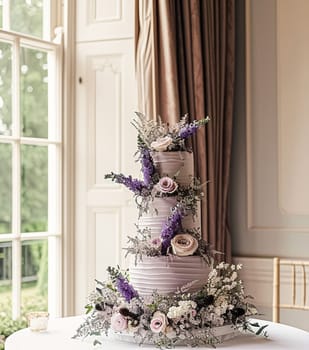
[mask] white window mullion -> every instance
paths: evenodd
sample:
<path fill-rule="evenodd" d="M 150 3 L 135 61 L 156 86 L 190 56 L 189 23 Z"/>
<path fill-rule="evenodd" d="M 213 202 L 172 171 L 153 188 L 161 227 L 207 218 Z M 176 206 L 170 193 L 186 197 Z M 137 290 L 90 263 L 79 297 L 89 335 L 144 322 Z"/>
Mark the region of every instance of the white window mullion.
<path fill-rule="evenodd" d="M 48 233 L 62 232 L 62 222 L 61 218 L 62 208 L 62 171 L 61 162 L 62 146 L 60 142 L 59 144 L 50 144 L 48 147 L 48 171 L 49 175 L 48 180 Z M 61 93 L 62 87 L 61 80 L 62 72 L 61 63 L 62 59 L 61 54 L 62 50 L 61 46 L 56 49 L 48 53 L 48 65 L 49 69 L 48 80 L 49 85 L 48 94 L 48 139 L 57 140 L 62 140 L 61 125 Z M 60 302 L 62 299 L 62 268 L 61 242 L 60 237 L 54 237 L 50 236 L 48 240 L 48 251 L 49 261 L 53 261 L 53 264 L 49 264 L 48 272 L 49 276 L 48 291 L 48 305 L 51 316 L 61 316 L 62 312 L 62 306 Z"/>
<path fill-rule="evenodd" d="M 48 231 L 49 235 L 48 242 L 48 307 L 51 317 L 57 317 L 61 316 L 62 306 L 61 302 L 62 298 L 62 286 L 61 279 L 62 273 L 61 266 L 62 268 L 61 247 L 61 236 L 51 236 L 55 232 L 61 232 L 62 228 L 60 217 L 62 209 L 61 202 L 61 165 L 60 161 L 61 153 L 60 146 L 50 145 L 48 152 L 48 171 L 49 175 L 48 180 Z"/>
<path fill-rule="evenodd" d="M 18 39 L 16 39 L 13 44 L 12 71 L 12 135 L 17 140 L 12 143 L 12 222 L 12 232 L 15 237 L 12 242 L 12 316 L 14 320 L 20 316 L 21 302 L 21 255 L 22 253 L 20 236 L 21 234 L 21 213 L 20 204 L 21 182 L 21 175 L 20 142 L 18 141 L 20 138 L 20 81 L 19 71 L 20 61 L 20 43 Z"/>

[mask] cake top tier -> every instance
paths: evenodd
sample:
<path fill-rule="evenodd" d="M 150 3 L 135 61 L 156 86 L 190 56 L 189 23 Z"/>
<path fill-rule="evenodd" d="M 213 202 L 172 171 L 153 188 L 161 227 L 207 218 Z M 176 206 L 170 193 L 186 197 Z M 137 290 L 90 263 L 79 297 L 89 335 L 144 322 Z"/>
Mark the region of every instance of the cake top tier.
<path fill-rule="evenodd" d="M 184 152 L 190 152 L 186 144 L 186 140 L 195 133 L 198 129 L 209 121 L 209 117 L 191 122 L 187 122 L 188 116 L 181 118 L 179 122 L 172 126 L 167 123 L 163 123 L 160 121 L 149 120 L 140 113 L 136 113 L 137 118 L 133 120 L 132 125 L 137 129 L 137 146 L 138 150 L 136 154 L 141 164 L 142 179 L 133 179 L 131 175 L 117 174 L 112 172 L 105 175 L 105 178 L 109 178 L 118 183 L 122 184 L 133 192 L 134 196 L 138 197 L 137 204 L 141 202 L 145 202 L 144 198 L 152 198 L 158 188 L 158 184 L 162 184 L 161 177 L 168 177 L 172 180 L 179 180 L 180 184 L 183 182 L 184 175 L 180 180 L 179 172 L 181 169 L 184 159 L 188 157 Z M 189 170 L 192 174 L 185 174 L 184 182 L 193 181 L 193 163 Z M 178 184 L 177 182 L 172 188 L 170 193 L 162 191 L 165 195 L 173 193 Z M 160 169 L 162 162 L 169 162 L 168 167 Z M 178 152 L 173 155 L 168 156 L 169 152 Z M 170 185 L 172 186 L 171 180 Z"/>

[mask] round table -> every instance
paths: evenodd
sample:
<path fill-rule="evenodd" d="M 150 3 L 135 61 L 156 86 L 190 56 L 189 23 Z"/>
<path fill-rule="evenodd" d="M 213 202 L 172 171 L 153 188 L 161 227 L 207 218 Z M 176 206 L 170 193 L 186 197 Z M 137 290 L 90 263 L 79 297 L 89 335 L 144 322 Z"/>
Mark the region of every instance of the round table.
<path fill-rule="evenodd" d="M 83 341 L 71 338 L 75 333 L 75 331 L 82 322 L 85 316 L 76 316 L 49 320 L 48 331 L 37 333 L 31 331 L 27 328 L 16 332 L 6 339 L 5 350 L 17 350 L 21 349 L 42 350 L 53 350 L 57 349 L 74 350 L 93 350 L 93 340 L 85 340 Z M 286 349 L 309 350 L 309 333 L 305 331 L 289 326 L 266 321 L 258 320 L 261 325 L 268 324 L 267 331 L 270 337 L 266 338 L 260 336 L 248 335 L 243 335 L 218 345 L 217 349 L 258 350 L 277 350 Z M 103 339 L 102 348 L 110 350 L 142 349 L 138 344 L 124 342 L 108 339 Z M 142 348 L 149 349 L 158 349 L 150 345 L 142 345 Z M 187 350 L 189 347 L 177 346 L 177 350 Z"/>

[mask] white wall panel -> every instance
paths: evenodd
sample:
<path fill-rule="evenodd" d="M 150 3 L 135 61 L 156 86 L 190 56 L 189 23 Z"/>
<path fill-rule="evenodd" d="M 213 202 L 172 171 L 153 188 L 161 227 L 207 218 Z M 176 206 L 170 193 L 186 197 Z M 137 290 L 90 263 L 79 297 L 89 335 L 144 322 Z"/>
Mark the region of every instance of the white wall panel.
<path fill-rule="evenodd" d="M 140 175 L 138 166 L 133 157 L 136 150 L 136 133 L 131 124 L 136 104 L 136 93 L 134 73 L 134 45 L 133 38 L 117 40 L 105 40 L 78 43 L 76 49 L 76 156 L 76 271 L 76 312 L 81 314 L 87 296 L 94 286 L 94 279 L 104 279 L 106 275 L 106 267 L 115 265 L 126 266 L 123 247 L 128 235 L 135 235 L 134 223 L 137 219 L 137 211 L 131 193 L 123 187 L 103 178 L 105 174 L 111 172 L 129 174 L 136 177 Z"/>
<path fill-rule="evenodd" d="M 309 234 L 309 187 L 307 179 L 309 175 L 309 160 L 307 154 L 309 140 L 307 136 L 309 129 L 308 115 L 309 104 L 304 92 L 309 88 L 309 74 L 305 73 L 309 54 L 307 44 L 308 30 L 303 33 L 299 33 L 299 29 L 307 27 L 306 15 L 301 15 L 309 6 L 308 2 L 278 1 L 273 0 L 269 1 L 248 1 L 247 26 L 247 176 L 247 226 L 249 232 L 281 233 L 294 234 L 293 239 L 285 234 L 284 241 L 288 248 L 286 254 L 306 256 L 305 251 L 301 249 L 305 233 Z M 275 241 L 276 237 L 272 235 L 268 240 Z M 295 16 L 289 16 L 291 12 L 296 12 Z"/>
<path fill-rule="evenodd" d="M 307 167 L 308 163 L 307 148 L 308 137 L 304 138 L 304 134 L 309 135 L 309 129 L 307 107 L 308 99 L 301 98 L 307 89 L 299 82 L 294 84 L 291 79 L 294 69 L 296 82 L 306 77 L 306 72 L 301 79 L 300 72 L 308 70 L 306 64 L 300 69 L 300 65 L 307 61 L 308 39 L 307 28 L 303 34 L 296 30 L 300 26 L 308 26 L 303 20 L 307 11 L 308 1 L 302 15 L 297 15 L 297 7 L 302 5 L 303 1 L 275 0 L 247 0 L 245 9 L 239 1 L 236 5 L 237 9 L 237 41 L 235 107 L 231 184 L 231 232 L 234 255 L 245 256 L 270 257 L 277 256 L 295 258 L 308 258 L 309 234 L 308 195 Z M 286 5 L 292 6 L 289 10 L 285 9 L 286 19 L 279 8 Z M 292 44 L 289 35 L 295 30 L 297 34 Z M 298 106 L 295 113 L 290 108 L 295 104 Z M 288 49 L 291 45 L 296 48 L 294 53 Z"/>
<path fill-rule="evenodd" d="M 309 31 L 308 21 L 309 3 L 307 0 L 279 0 L 277 4 L 277 49 L 278 99 L 279 169 L 279 181 L 280 207 L 286 214 L 309 215 L 309 159 L 307 151 L 309 148 L 309 139 L 308 135 L 309 127 L 309 100 L 308 96 L 309 86 L 309 69 L 306 68 L 309 61 L 309 47 L 308 43 Z"/>
<path fill-rule="evenodd" d="M 77 0 L 77 24 L 76 28 L 77 34 L 77 42 L 85 42 L 107 40 L 125 38 L 129 38 L 133 37 L 134 31 L 134 0 Z"/>
<path fill-rule="evenodd" d="M 92 154 L 89 157 L 92 161 L 89 168 L 94 172 L 90 175 L 92 181 L 89 186 L 104 187 L 117 186 L 104 180 L 104 175 L 114 169 L 115 172 L 119 172 L 121 161 L 121 111 L 122 91 L 121 87 L 125 78 L 125 74 L 121 71 L 121 61 L 125 58 L 121 55 L 103 55 L 101 56 L 95 56 L 87 59 L 87 67 L 89 79 L 89 139 Z"/>
<path fill-rule="evenodd" d="M 95 278 L 102 280 L 106 280 L 107 275 L 106 268 L 109 266 L 116 266 L 117 264 L 121 264 L 121 240 L 122 235 L 121 214 L 119 208 L 104 208 L 96 210 L 95 214 L 95 227 L 93 231 L 95 235 L 95 239 L 94 246 L 91 247 L 89 253 L 95 252 L 95 265 L 93 270 L 95 271 Z M 109 247 L 109 249 L 105 248 Z"/>

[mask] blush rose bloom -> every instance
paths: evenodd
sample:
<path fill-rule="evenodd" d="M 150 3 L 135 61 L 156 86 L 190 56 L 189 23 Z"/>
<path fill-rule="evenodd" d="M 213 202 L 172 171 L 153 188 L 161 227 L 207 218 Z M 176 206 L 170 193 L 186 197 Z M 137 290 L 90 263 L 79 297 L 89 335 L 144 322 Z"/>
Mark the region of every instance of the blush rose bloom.
<path fill-rule="evenodd" d="M 116 313 L 112 315 L 111 320 L 111 326 L 113 330 L 117 332 L 121 332 L 128 328 L 128 324 L 127 319 L 119 313 Z"/>
<path fill-rule="evenodd" d="M 173 193 L 177 190 L 178 186 L 178 185 L 174 180 L 169 177 L 165 176 L 160 179 L 158 183 L 158 188 L 161 192 L 165 193 L 169 193 L 169 194 Z"/>
<path fill-rule="evenodd" d="M 151 238 L 148 242 L 149 246 L 153 248 L 158 249 L 161 247 L 162 242 L 160 237 L 154 237 L 156 238 Z"/>
<path fill-rule="evenodd" d="M 153 315 L 153 317 L 150 323 L 150 328 L 153 333 L 157 333 L 164 332 L 167 326 L 167 319 L 165 314 L 159 311 L 156 311 Z"/>
<path fill-rule="evenodd" d="M 171 241 L 172 249 L 174 254 L 178 256 L 186 256 L 193 255 L 196 250 L 197 250 L 198 246 L 198 242 L 194 237 L 189 234 L 177 234 Z"/>
<path fill-rule="evenodd" d="M 173 141 L 171 137 L 169 136 L 164 136 L 166 137 L 161 137 L 151 143 L 151 147 L 156 151 L 166 151 L 168 147 L 172 142 Z"/>

